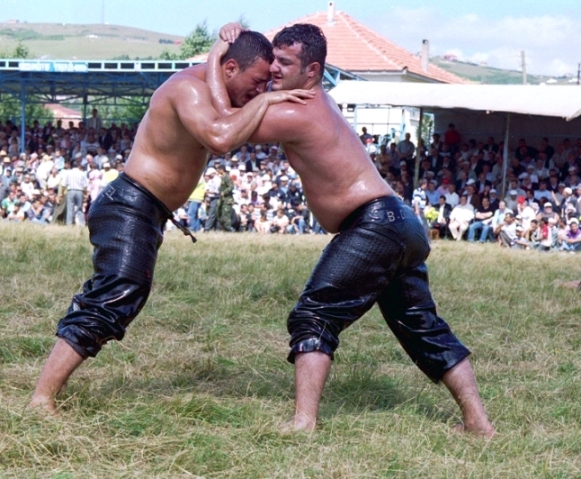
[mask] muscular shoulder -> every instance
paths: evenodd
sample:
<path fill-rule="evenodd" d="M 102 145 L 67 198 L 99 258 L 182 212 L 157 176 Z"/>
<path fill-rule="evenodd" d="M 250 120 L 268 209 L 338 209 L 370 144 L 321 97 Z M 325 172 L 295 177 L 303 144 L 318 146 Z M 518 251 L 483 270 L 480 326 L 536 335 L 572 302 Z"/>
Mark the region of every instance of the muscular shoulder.
<path fill-rule="evenodd" d="M 199 68 L 202 65 L 186 69 L 173 75 L 156 90 L 151 100 L 151 105 L 154 106 L 158 102 L 163 102 L 179 100 L 181 102 L 185 101 L 190 102 L 198 100 L 200 98 L 208 99 L 209 93 L 209 89 L 205 81 L 205 69 Z"/>
<path fill-rule="evenodd" d="M 285 102 L 270 106 L 261 124 L 252 139 L 262 138 L 263 142 L 268 141 L 294 142 L 300 139 L 302 143 L 307 139 L 334 130 L 335 120 L 335 115 L 340 115 L 339 111 L 323 98 L 315 97 L 304 105 L 290 102 Z"/>

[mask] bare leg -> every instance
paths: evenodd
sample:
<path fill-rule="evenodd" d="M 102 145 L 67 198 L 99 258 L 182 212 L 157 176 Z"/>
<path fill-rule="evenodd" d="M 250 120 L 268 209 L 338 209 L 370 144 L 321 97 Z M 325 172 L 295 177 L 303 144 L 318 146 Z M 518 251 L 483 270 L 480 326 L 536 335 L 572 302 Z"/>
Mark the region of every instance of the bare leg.
<path fill-rule="evenodd" d="M 59 339 L 55 345 L 49 357 L 46 362 L 38 380 L 36 387 L 30 402 L 27 408 L 41 408 L 52 414 L 56 414 L 56 406 L 54 398 L 63 387 L 74 370 L 83 362 L 83 358 L 63 339 Z"/>
<path fill-rule="evenodd" d="M 493 427 L 488 418 L 480 397 L 472 368 L 468 359 L 466 358 L 444 374 L 442 380 L 458 404 L 462 414 L 463 422 L 458 429 L 486 437 L 492 437 L 495 432 Z"/>
<path fill-rule="evenodd" d="M 323 390 L 331 368 L 331 358 L 326 354 L 317 351 L 297 354 L 295 361 L 295 385 L 296 389 L 295 410 L 295 414 L 292 420 L 286 425 L 285 430 L 294 431 L 313 431 L 316 425 L 319 406 Z"/>

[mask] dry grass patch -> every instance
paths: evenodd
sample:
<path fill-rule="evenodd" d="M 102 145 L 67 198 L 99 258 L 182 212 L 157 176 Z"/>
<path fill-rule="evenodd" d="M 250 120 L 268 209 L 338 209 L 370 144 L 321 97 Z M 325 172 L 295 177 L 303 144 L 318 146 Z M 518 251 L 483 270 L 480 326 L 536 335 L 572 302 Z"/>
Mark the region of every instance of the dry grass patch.
<path fill-rule="evenodd" d="M 24 410 L 43 362 L 53 344 L 55 324 L 90 272 L 90 247 L 85 229 L 1 224 L 0 235 L 0 477 L 81 478 L 335 478 L 569 478 L 581 476 L 581 405 L 578 396 L 581 385 L 581 345 L 579 293 L 559 287 L 557 283 L 581 278 L 581 266 L 573 255 L 501 250 L 493 246 L 436 242 L 429 263 L 433 291 L 442 315 L 473 352 L 473 362 L 487 408 L 499 432 L 490 442 L 453 433 L 449 427 L 459 420 L 458 410 L 444 388 L 433 385 L 414 367 L 389 332 L 376 307 L 344 334 L 322 405 L 320 429 L 313 435 L 281 436 L 277 427 L 293 413 L 293 368 L 285 361 L 288 337 L 284 322 L 329 236 L 294 237 L 206 234 L 194 246 L 179 233 L 169 233 L 161 250 L 151 299 L 122 342 L 107 345 L 97 359 L 88 361 L 74 374 L 60 399 L 62 420 L 45 419 Z"/>

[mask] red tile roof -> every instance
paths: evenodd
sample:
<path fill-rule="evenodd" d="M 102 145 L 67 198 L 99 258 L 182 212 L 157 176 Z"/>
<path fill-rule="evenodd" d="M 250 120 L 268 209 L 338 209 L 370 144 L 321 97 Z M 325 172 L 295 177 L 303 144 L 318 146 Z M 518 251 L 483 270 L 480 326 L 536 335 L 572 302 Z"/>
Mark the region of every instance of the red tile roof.
<path fill-rule="evenodd" d="M 288 23 L 283 26 L 288 26 L 298 23 L 309 23 L 319 26 L 323 31 L 327 39 L 328 45 L 327 63 L 343 70 L 362 74 L 369 73 L 384 73 L 393 72 L 400 73 L 407 67 L 408 72 L 437 82 L 462 84 L 468 82 L 463 79 L 432 64 L 428 64 L 428 71 L 423 70 L 420 57 L 413 54 L 355 20 L 344 12 L 338 11 L 334 15 L 332 24 L 328 23 L 327 12 L 318 12 Z M 188 60 L 192 61 L 205 61 L 208 54 L 200 54 Z M 282 27 L 264 33 L 270 41 Z"/>
<path fill-rule="evenodd" d="M 388 72 L 401 72 L 406 66 L 408 72 L 440 82 L 447 83 L 467 83 L 465 80 L 434 65 L 429 64 L 427 72 L 422 69 L 420 57 L 413 54 L 384 37 L 380 35 L 343 12 L 337 11 L 334 15 L 332 23 L 328 23 L 327 12 L 318 12 L 288 23 L 285 27 L 297 23 L 309 23 L 319 26 L 323 31 L 327 39 L 328 45 L 327 62 L 335 67 L 352 72 L 367 72 L 371 73 Z M 271 40 L 282 27 L 265 33 L 265 36 Z"/>

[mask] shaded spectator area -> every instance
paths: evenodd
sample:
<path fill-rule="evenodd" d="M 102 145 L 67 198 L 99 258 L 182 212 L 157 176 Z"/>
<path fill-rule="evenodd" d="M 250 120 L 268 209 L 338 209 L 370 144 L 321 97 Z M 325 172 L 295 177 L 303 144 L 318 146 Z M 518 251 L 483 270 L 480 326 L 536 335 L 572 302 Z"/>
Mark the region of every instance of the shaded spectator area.
<path fill-rule="evenodd" d="M 90 116 L 89 109 L 104 103 L 109 100 L 119 98 L 134 99 L 136 104 L 141 105 L 148 101 L 154 91 L 174 73 L 198 63 L 186 61 L 87 61 L 0 59 L 0 102 L 9 97 L 17 98 L 21 102 L 20 129 L 20 144 L 25 145 L 25 129 L 27 122 L 25 111 L 27 104 L 58 104 L 65 100 L 69 101 L 79 99 L 83 102 L 82 120 L 85 124 Z"/>
<path fill-rule="evenodd" d="M 581 129 L 581 98 L 579 87 L 573 86 L 491 85 L 470 85 L 367 82 L 363 85 L 359 82 L 343 81 L 329 93 L 339 105 L 355 105 L 359 108 L 387 105 L 394 107 L 413 107 L 421 109 L 419 131 L 423 114 L 429 112 L 435 115 L 435 132 L 444 133 L 450 123 L 461 126 L 462 138 L 485 138 L 491 136 L 504 143 L 504 164 L 503 179 L 500 194 L 504 196 L 508 187 L 506 174 L 509 163 L 509 151 L 517 148 L 519 139 L 525 137 L 536 142 L 547 136 L 554 139 L 577 138 Z M 417 176 L 420 170 L 418 154 L 415 170 Z M 418 139 L 412 139 L 417 146 Z"/>

